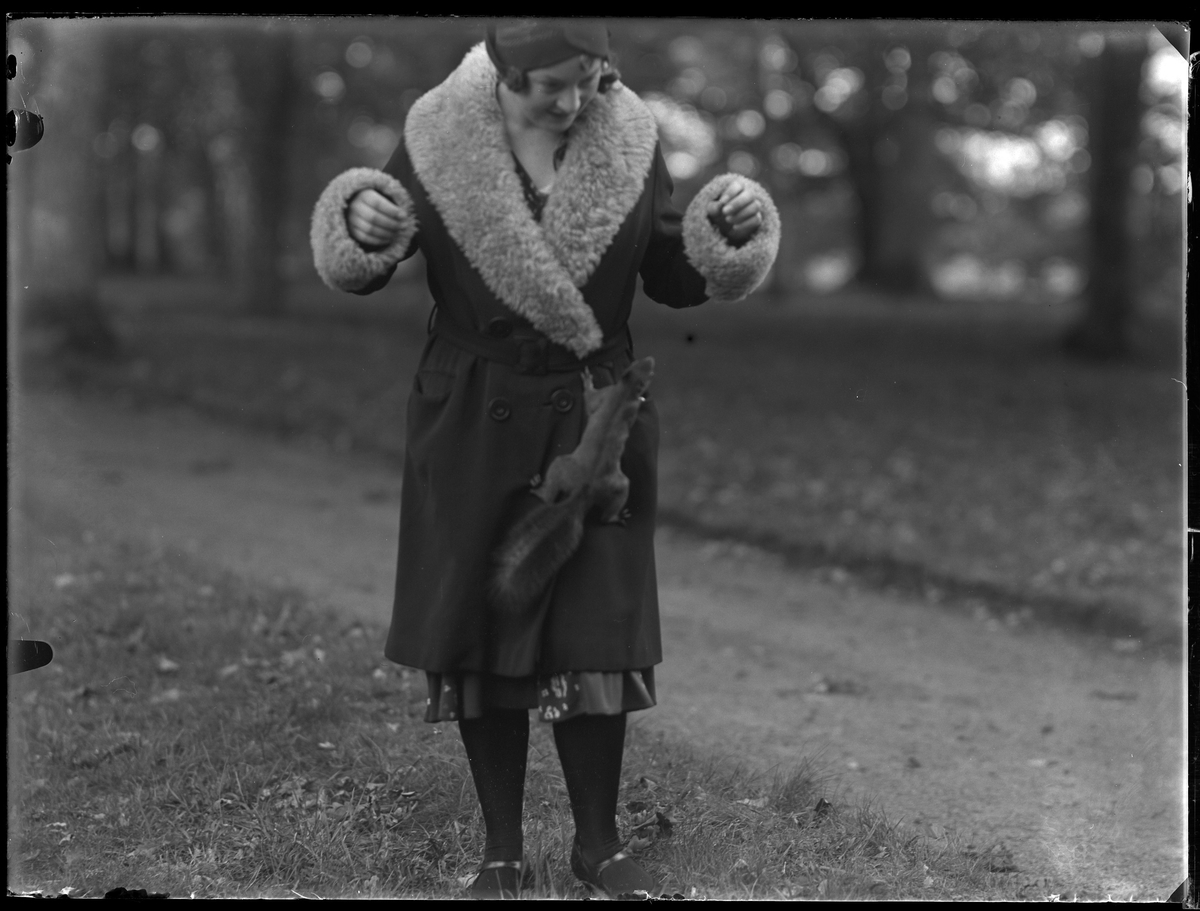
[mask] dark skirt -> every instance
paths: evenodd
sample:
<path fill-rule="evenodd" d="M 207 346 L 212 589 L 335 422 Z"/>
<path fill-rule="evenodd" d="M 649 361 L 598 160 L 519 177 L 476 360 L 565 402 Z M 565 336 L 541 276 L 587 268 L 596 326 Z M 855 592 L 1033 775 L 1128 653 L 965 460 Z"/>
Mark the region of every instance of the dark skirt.
<path fill-rule="evenodd" d="M 587 714 L 611 715 L 651 708 L 656 704 L 653 667 L 647 669 L 619 672 L 571 672 L 542 676 L 530 676 L 517 678 L 475 673 L 445 674 L 427 672 L 428 698 L 425 719 L 428 723 L 478 718 L 489 708 L 518 709 L 537 709 L 539 720 L 554 723 Z"/>

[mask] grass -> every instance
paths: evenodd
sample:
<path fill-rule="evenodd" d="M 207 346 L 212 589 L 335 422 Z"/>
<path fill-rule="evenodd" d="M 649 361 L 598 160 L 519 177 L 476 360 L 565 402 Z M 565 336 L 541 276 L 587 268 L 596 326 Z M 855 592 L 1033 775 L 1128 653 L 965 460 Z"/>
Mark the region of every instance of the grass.
<path fill-rule="evenodd" d="M 811 565 L 877 575 L 883 586 L 909 581 L 932 601 L 980 595 L 993 607 L 1047 611 L 1059 603 L 1130 618 L 1151 634 L 1178 621 L 1180 393 L 1170 355 L 1103 367 L 1064 361 L 1048 346 L 1054 327 L 1043 320 L 972 320 L 921 307 L 903 314 L 847 299 L 843 308 L 772 308 L 760 302 L 676 314 L 644 306 L 634 325 L 639 350 L 659 360 L 654 394 L 664 417 L 660 476 L 664 518 L 680 527 L 767 544 Z M 482 826 L 457 730 L 423 723 L 424 679 L 381 659 L 382 630 L 341 625 L 292 591 L 255 587 L 179 557 L 57 537 L 57 564 L 25 567 L 10 630 L 56 643 L 53 665 L 9 679 L 9 888 L 94 897 L 121 886 L 181 896 L 450 897 L 460 894 L 482 852 Z M 1069 893 L 1059 884 L 1015 875 L 1002 847 L 962 845 L 944 832 L 916 832 L 842 799 L 811 760 L 764 777 L 649 732 L 631 724 L 619 821 L 648 868 L 686 898 L 1035 899 Z M 340 449 L 360 448 L 400 461 L 405 397 L 424 337 L 424 307 L 410 302 L 387 318 L 262 320 L 219 313 L 209 296 L 170 310 L 161 291 L 150 286 L 144 308 L 127 287 L 113 313 L 131 359 L 108 366 L 25 353 L 21 381 L 125 398 L 139 406 L 179 401 L 223 419 Z M 527 793 L 526 842 L 536 875 L 535 897 L 584 897 L 567 866 L 572 824 L 551 737 L 535 725 Z"/>
<path fill-rule="evenodd" d="M 928 600 L 995 614 L 1011 622 L 1035 618 L 1176 648 L 1182 632 L 1182 382 L 1177 335 L 1141 324 L 1137 359 L 1098 365 L 1065 359 L 1054 345 L 1062 321 L 1028 309 L 1003 317 L 944 304 L 897 302 L 845 295 L 824 303 L 712 305 L 681 313 L 638 301 L 633 322 L 637 348 L 658 360 L 653 393 L 663 417 L 659 475 L 661 521 L 705 536 L 734 538 L 778 551 L 800 564 L 904 588 Z M 412 284 L 396 281 L 396 287 L 367 299 L 297 288 L 292 320 L 263 320 L 222 312 L 213 291 L 192 291 L 194 299 L 179 306 L 180 294 L 141 282 L 114 287 L 110 307 L 131 357 L 117 367 L 26 358 L 26 382 L 60 382 L 63 374 L 80 390 L 116 393 L 138 403 L 183 402 L 222 419 L 331 445 L 403 458 L 405 402 L 425 336 L 428 301 Z"/>
<path fill-rule="evenodd" d="M 10 616 L 13 632 L 55 643 L 52 665 L 9 678 L 9 890 L 96 898 L 115 888 L 200 897 L 453 897 L 461 893 L 482 853 L 482 825 L 456 727 L 424 723 L 424 678 L 381 659 L 382 630 L 343 625 L 287 590 L 254 587 L 178 556 L 57 536 L 54 566 L 26 564 L 19 611 Z M 621 835 L 632 839 L 647 867 L 678 893 L 690 898 L 964 899 L 1021 897 L 1022 884 L 997 861 L 1001 855 L 903 829 L 869 807 L 850 806 L 829 790 L 819 768 L 807 763 L 771 776 L 754 775 L 723 760 L 695 756 L 686 745 L 653 734 L 632 723 L 620 802 Z M 533 897 L 585 897 L 568 870 L 571 816 L 547 727 L 537 724 L 532 740 L 526 807 L 526 843 L 537 876 Z"/>

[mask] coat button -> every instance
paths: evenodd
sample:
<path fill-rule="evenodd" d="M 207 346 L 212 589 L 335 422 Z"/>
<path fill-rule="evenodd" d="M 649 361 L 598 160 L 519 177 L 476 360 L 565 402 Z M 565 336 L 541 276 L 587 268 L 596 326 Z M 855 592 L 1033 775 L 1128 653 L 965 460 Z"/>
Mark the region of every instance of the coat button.
<path fill-rule="evenodd" d="M 511 407 L 508 401 L 503 398 L 495 398 L 488 404 L 488 413 L 490 417 L 497 421 L 505 421 L 511 414 Z"/>
<path fill-rule="evenodd" d="M 491 319 L 487 326 L 487 332 L 491 337 L 500 339 L 508 337 L 511 333 L 513 329 L 513 325 L 511 321 L 501 317 Z"/>
<path fill-rule="evenodd" d="M 572 409 L 574 402 L 574 397 L 571 392 L 564 388 L 555 389 L 551 396 L 551 404 L 557 411 L 564 414 L 568 412 Z"/>

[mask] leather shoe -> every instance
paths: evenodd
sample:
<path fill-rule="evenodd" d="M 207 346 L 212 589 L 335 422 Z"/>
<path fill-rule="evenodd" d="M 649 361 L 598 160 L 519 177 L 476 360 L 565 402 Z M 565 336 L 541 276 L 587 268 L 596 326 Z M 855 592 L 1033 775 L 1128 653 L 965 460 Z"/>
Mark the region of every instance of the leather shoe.
<path fill-rule="evenodd" d="M 572 845 L 571 868 L 576 877 L 594 890 L 607 895 L 610 899 L 652 897 L 661 895 L 661 886 L 623 850 L 595 865 L 590 864 L 584 859 L 578 840 Z"/>
<path fill-rule="evenodd" d="M 477 875 L 468 890 L 469 897 L 476 900 L 498 900 L 518 898 L 525 876 L 525 864 L 521 861 L 494 861 L 481 864 Z"/>

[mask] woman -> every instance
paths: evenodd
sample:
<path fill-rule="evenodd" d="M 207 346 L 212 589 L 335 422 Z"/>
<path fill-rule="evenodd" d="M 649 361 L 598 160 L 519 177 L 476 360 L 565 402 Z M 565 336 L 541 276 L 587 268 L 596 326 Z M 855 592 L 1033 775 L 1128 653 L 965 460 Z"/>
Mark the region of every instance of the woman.
<path fill-rule="evenodd" d="M 313 211 L 312 240 L 317 270 L 330 287 L 367 294 L 385 285 L 399 261 L 421 248 L 436 309 L 409 401 L 396 594 L 386 654 L 391 661 L 426 670 L 430 691 L 426 721 L 458 721 L 486 826 L 486 850 L 470 894 L 479 897 L 515 896 L 524 873 L 521 819 L 531 707 L 553 728 L 576 827 L 571 868 L 584 883 L 611 896 L 641 890 L 657 895 L 658 883 L 622 851 L 615 822 L 627 713 L 655 705 L 653 669 L 661 657 L 653 547 L 658 417 L 651 401 L 642 405 L 620 462 L 631 483 L 624 524 L 589 524 L 580 545 L 525 623 L 500 625 L 487 600 L 488 578 L 498 537 L 538 501 L 529 491 L 553 459 L 577 446 L 584 426 L 582 374 L 586 367 L 599 387 L 613 383 L 633 360 L 627 324 L 639 274 L 649 298 L 675 308 L 740 299 L 762 282 L 776 257 L 779 217 L 763 188 L 734 174 L 715 178 L 681 216 L 671 203 L 672 183 L 659 148 L 655 118 L 609 66 L 608 34 L 602 23 L 568 22 L 511 22 L 492 27 L 451 76 L 412 105 L 399 147 L 384 171 L 353 169 L 332 180 Z"/>

